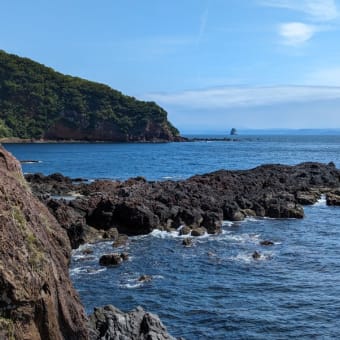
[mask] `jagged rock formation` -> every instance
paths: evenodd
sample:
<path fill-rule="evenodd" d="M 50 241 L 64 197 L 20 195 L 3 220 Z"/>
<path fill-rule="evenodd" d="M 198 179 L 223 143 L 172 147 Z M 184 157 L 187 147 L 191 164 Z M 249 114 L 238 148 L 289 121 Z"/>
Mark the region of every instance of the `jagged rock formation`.
<path fill-rule="evenodd" d="M 0 145 L 0 311 L 0 339 L 24 339 L 35 340 L 58 339 L 76 340 L 88 338 L 86 318 L 83 308 L 69 278 L 68 271 L 68 265 L 70 258 L 70 245 L 65 231 L 61 228 L 45 206 L 33 196 L 22 174 L 19 163 L 7 152 Z"/>
<path fill-rule="evenodd" d="M 249 216 L 280 218 L 303 218 L 304 214 L 302 205 L 315 203 L 322 193 L 333 191 L 334 195 L 328 194 L 329 200 L 336 204 L 336 189 L 340 187 L 340 172 L 333 163 L 325 164 L 307 162 L 295 166 L 275 165 L 264 165 L 251 170 L 239 171 L 227 171 L 223 170 L 204 175 L 198 175 L 183 181 L 148 182 L 140 176 L 123 182 L 99 181 L 74 185 L 70 179 L 58 177 L 61 182 L 56 182 L 54 176 L 31 175 L 27 176 L 34 192 L 44 200 L 47 194 L 64 194 L 68 191 L 77 191 L 84 196 L 71 201 L 47 199 L 45 202 L 61 224 L 67 229 L 72 240 L 72 230 L 76 230 L 77 239 L 72 241 L 77 246 L 85 240 L 88 228 L 103 230 L 115 228 L 121 233 L 129 235 L 147 234 L 155 229 L 172 230 L 182 226 L 181 233 L 199 236 L 206 232 L 213 234 L 221 232 L 222 220 L 240 221 Z"/>
<path fill-rule="evenodd" d="M 76 140 L 99 141 L 121 141 L 125 142 L 134 141 L 173 141 L 184 140 L 179 136 L 179 132 L 167 119 L 167 112 L 153 102 L 144 102 L 125 95 L 105 85 L 66 75 L 56 72 L 52 69 L 26 58 L 19 57 L 0 50 L 0 138 L 7 137 L 16 137 L 24 139 Z"/>
<path fill-rule="evenodd" d="M 132 340 L 175 340 L 175 338 L 169 335 L 165 327 L 156 315 L 151 314 L 144 311 L 143 308 L 139 307 L 128 313 L 124 313 L 113 306 L 109 305 L 101 308 L 96 308 L 89 321 L 90 329 L 94 329 L 90 333 L 90 339 L 93 340 L 109 339 Z"/>

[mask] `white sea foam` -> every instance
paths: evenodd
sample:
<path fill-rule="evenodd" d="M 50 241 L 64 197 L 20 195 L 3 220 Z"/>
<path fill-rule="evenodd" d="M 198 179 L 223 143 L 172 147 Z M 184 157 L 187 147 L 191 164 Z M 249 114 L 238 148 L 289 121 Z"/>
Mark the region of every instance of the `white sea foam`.
<path fill-rule="evenodd" d="M 237 234 L 230 231 L 225 231 L 220 237 L 220 239 L 228 241 L 232 241 L 240 243 L 259 243 L 260 237 L 260 235 L 258 234 L 251 234 L 245 233 L 241 234 Z"/>
<path fill-rule="evenodd" d="M 326 206 L 326 195 L 322 194 L 324 195 L 321 195 L 320 199 L 313 205 L 315 206 Z"/>
<path fill-rule="evenodd" d="M 255 259 L 253 257 L 253 253 L 246 253 L 242 252 L 244 253 L 240 253 L 235 256 L 232 256 L 228 258 L 229 260 L 244 263 L 256 263 L 256 262 L 269 260 L 273 257 L 273 253 L 272 252 L 268 252 L 260 253 L 261 256 L 259 258 Z"/>
<path fill-rule="evenodd" d="M 121 288 L 133 289 L 141 287 L 144 284 L 141 282 L 137 283 L 131 284 L 130 283 L 124 284 L 119 285 L 120 289 Z"/>
<path fill-rule="evenodd" d="M 106 270 L 106 268 L 105 267 L 96 269 L 92 268 L 94 267 L 87 266 L 83 266 L 85 267 L 79 267 L 70 269 L 70 275 L 73 276 L 73 275 L 86 274 L 92 275 L 97 274 L 101 272 Z"/>

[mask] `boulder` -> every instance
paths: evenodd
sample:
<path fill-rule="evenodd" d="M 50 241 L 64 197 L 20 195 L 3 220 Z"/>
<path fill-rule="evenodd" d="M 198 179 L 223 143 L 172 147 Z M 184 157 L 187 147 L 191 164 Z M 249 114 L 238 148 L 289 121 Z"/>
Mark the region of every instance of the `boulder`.
<path fill-rule="evenodd" d="M 222 226 L 223 214 L 222 210 L 218 212 L 210 211 L 206 212 L 203 216 L 203 220 L 201 225 L 205 228 L 209 234 L 218 234 L 222 232 Z"/>
<path fill-rule="evenodd" d="M 128 243 L 128 236 L 123 234 L 119 234 L 118 238 L 116 239 L 115 240 L 112 244 L 112 246 L 116 248 L 124 246 Z"/>
<path fill-rule="evenodd" d="M 320 197 L 320 194 L 313 192 L 297 192 L 296 197 L 298 203 L 302 205 L 311 205 L 315 204 Z"/>
<path fill-rule="evenodd" d="M 340 206 L 340 191 L 334 191 L 326 194 L 326 204 L 329 206 Z"/>
<path fill-rule="evenodd" d="M 179 231 L 179 235 L 186 235 L 190 234 L 191 230 L 191 228 L 187 226 L 183 226 Z"/>
<path fill-rule="evenodd" d="M 182 244 L 187 247 L 188 247 L 192 246 L 193 242 L 192 244 L 192 239 L 190 238 L 185 238 L 184 240 L 183 238 Z"/>
<path fill-rule="evenodd" d="M 143 274 L 143 275 L 140 276 L 138 280 L 140 282 L 148 282 L 152 280 L 152 276 Z"/>
<path fill-rule="evenodd" d="M 191 231 L 191 236 L 197 237 L 202 236 L 207 232 L 206 228 L 202 227 L 198 227 L 200 228 L 196 228 Z"/>
<path fill-rule="evenodd" d="M 123 261 L 123 259 L 121 255 L 117 253 L 114 253 L 110 254 L 106 254 L 101 256 L 99 260 L 99 264 L 102 266 L 116 266 L 122 263 Z"/>
<path fill-rule="evenodd" d="M 274 245 L 274 242 L 269 240 L 264 240 L 260 242 L 260 245 L 265 246 L 270 246 Z"/>
<path fill-rule="evenodd" d="M 123 312 L 113 306 L 109 305 L 101 308 L 95 308 L 93 313 L 89 318 L 90 340 L 114 339 L 129 340 L 176 340 L 168 333 L 166 328 L 156 315 L 144 311 L 142 307 L 138 307 L 130 312 L 126 313 Z"/>

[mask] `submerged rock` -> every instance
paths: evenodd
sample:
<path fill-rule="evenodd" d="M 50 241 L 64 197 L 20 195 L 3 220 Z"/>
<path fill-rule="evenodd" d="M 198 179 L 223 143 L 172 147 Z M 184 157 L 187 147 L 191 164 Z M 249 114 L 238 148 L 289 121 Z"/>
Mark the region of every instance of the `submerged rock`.
<path fill-rule="evenodd" d="M 188 247 L 192 246 L 193 242 L 192 243 L 192 239 L 188 238 L 184 238 L 186 239 L 183 239 L 182 244 L 183 245 L 187 247 Z"/>
<path fill-rule="evenodd" d="M 117 339 L 126 340 L 175 340 L 175 338 L 168 334 L 167 329 L 156 315 L 146 312 L 142 307 L 138 307 L 130 312 L 125 313 L 111 305 L 100 308 L 95 308 L 93 313 L 89 318 L 90 340 L 100 340 L 104 339 L 111 340 Z"/>
<path fill-rule="evenodd" d="M 269 240 L 264 240 L 260 242 L 260 245 L 265 246 L 270 246 L 274 245 L 274 242 Z"/>
<path fill-rule="evenodd" d="M 254 252 L 252 255 L 252 258 L 255 260 L 259 259 L 260 257 L 261 259 L 261 254 L 259 252 L 255 251 Z"/>
<path fill-rule="evenodd" d="M 152 280 L 152 276 L 143 274 L 143 275 L 140 276 L 138 280 L 140 282 L 148 282 Z"/>

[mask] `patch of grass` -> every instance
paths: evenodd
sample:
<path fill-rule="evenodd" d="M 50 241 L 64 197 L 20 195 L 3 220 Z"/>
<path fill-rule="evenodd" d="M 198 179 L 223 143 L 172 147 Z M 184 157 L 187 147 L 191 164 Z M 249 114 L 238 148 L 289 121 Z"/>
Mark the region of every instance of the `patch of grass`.
<path fill-rule="evenodd" d="M 44 261 L 44 255 L 41 249 L 41 245 L 36 237 L 33 233 L 29 232 L 26 237 L 27 247 L 29 253 L 29 257 L 28 261 L 32 268 L 32 269 L 37 270 L 41 269 Z"/>
<path fill-rule="evenodd" d="M 19 207 L 15 206 L 13 207 L 12 208 L 12 218 L 15 225 L 18 226 L 23 233 L 25 232 L 27 228 L 27 224 L 26 219 L 23 213 L 20 209 Z"/>
<path fill-rule="evenodd" d="M 15 340 L 14 331 L 14 324 L 12 320 L 7 318 L 1 317 L 0 318 L 0 337 L 4 336 L 3 337 L 9 340 Z"/>

